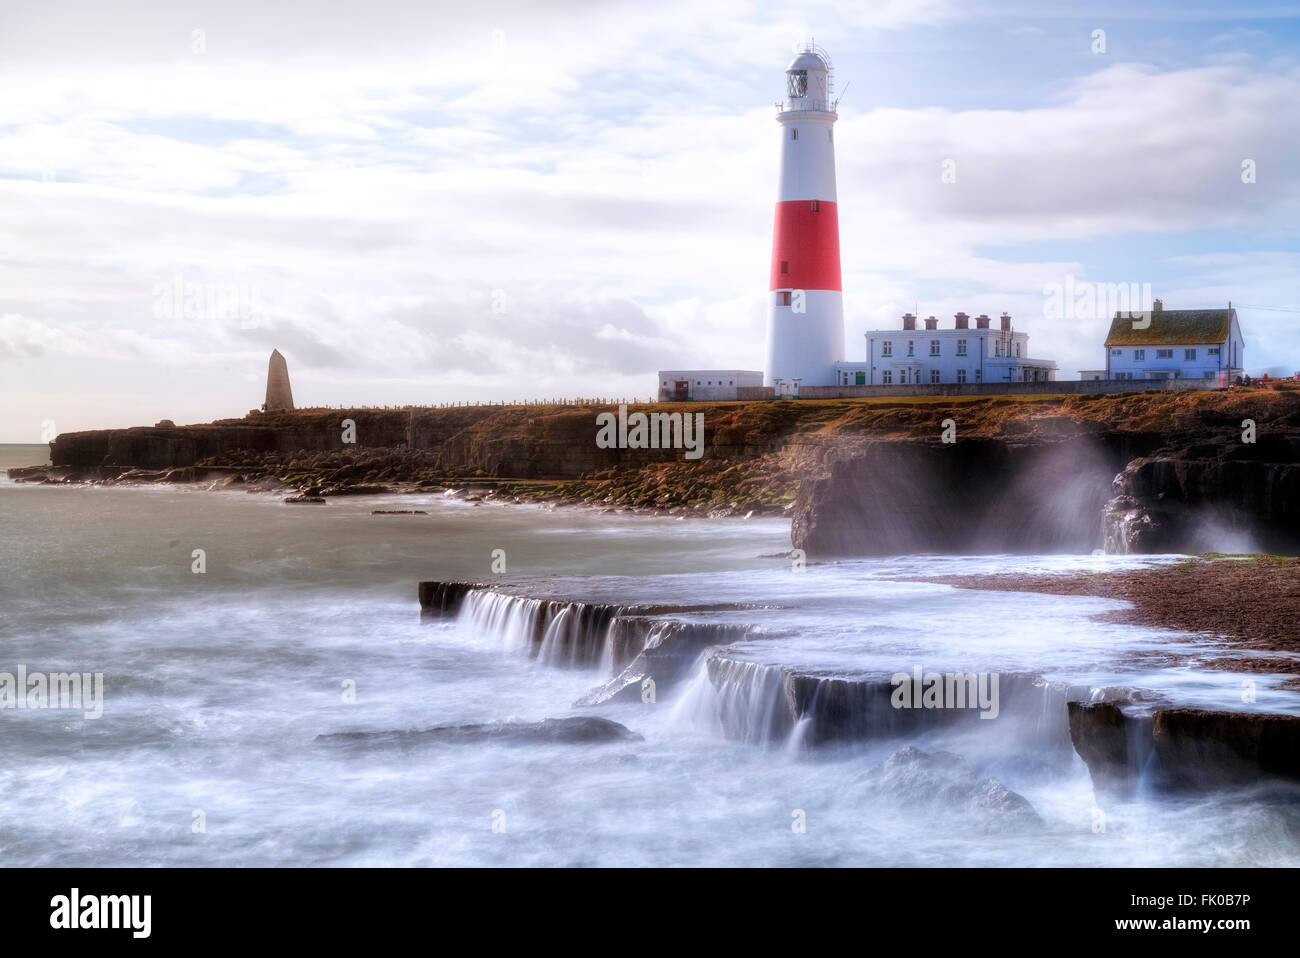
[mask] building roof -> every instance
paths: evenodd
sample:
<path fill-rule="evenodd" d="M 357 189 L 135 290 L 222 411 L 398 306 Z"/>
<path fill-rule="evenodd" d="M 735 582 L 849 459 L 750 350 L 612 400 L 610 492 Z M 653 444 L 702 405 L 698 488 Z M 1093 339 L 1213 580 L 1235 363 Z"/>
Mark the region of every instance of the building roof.
<path fill-rule="evenodd" d="M 1105 342 L 1106 346 L 1184 345 L 1213 344 L 1227 341 L 1235 314 L 1235 308 L 1193 310 L 1150 310 L 1150 325 L 1146 328 L 1134 328 L 1134 322 L 1142 323 L 1121 312 L 1116 314 Z"/>

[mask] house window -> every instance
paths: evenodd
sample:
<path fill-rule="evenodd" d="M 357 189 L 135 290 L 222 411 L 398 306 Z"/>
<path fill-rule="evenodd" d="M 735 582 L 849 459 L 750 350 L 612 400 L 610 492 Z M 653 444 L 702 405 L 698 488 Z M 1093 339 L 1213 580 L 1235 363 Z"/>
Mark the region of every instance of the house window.
<path fill-rule="evenodd" d="M 1017 342 L 1015 345 L 1015 356 L 1020 359 L 1021 356 L 1021 343 Z"/>
<path fill-rule="evenodd" d="M 1221 354 L 1221 349 L 1218 347 L 1212 347 L 1207 350 L 1208 354 L 1213 356 L 1217 356 Z"/>
<path fill-rule="evenodd" d="M 940 355 L 940 340 L 930 340 L 930 356 L 936 356 Z"/>
<path fill-rule="evenodd" d="M 1203 378 L 1207 379 L 1211 379 L 1215 378 L 1215 370 L 1204 370 Z"/>
<path fill-rule="evenodd" d="M 914 341 L 908 341 L 907 357 L 914 357 Z"/>
<path fill-rule="evenodd" d="M 882 384 L 892 384 L 893 381 L 892 372 L 891 370 L 886 370 L 882 372 Z"/>
<path fill-rule="evenodd" d="M 1111 349 L 1111 355 L 1117 357 L 1122 356 L 1122 349 Z"/>
<path fill-rule="evenodd" d="M 777 305 L 782 306 L 791 306 L 791 291 L 782 291 L 777 293 Z"/>
<path fill-rule="evenodd" d="M 995 347 L 994 356 L 998 358 L 1002 357 L 1002 345 L 1001 340 L 995 340 Z"/>
<path fill-rule="evenodd" d="M 1197 357 L 1197 350 L 1194 348 L 1187 348 L 1185 351 L 1185 361 L 1195 361 Z"/>
<path fill-rule="evenodd" d="M 1133 357 L 1135 361 L 1145 361 L 1145 349 L 1135 349 Z"/>
<path fill-rule="evenodd" d="M 1173 359 L 1173 349 L 1156 349 L 1156 359 Z"/>
<path fill-rule="evenodd" d="M 956 353 L 957 356 L 967 356 L 967 339 L 958 339 Z"/>
<path fill-rule="evenodd" d="M 966 381 L 966 370 L 963 368 L 957 370 L 957 382 L 960 384 L 964 384 Z"/>
<path fill-rule="evenodd" d="M 892 357 L 892 341 L 882 341 L 882 357 Z"/>
<path fill-rule="evenodd" d="M 977 383 L 982 382 L 982 369 L 975 369 L 975 380 Z"/>
<path fill-rule="evenodd" d="M 940 371 L 936 368 L 930 369 L 930 380 L 931 384 L 940 384 Z"/>

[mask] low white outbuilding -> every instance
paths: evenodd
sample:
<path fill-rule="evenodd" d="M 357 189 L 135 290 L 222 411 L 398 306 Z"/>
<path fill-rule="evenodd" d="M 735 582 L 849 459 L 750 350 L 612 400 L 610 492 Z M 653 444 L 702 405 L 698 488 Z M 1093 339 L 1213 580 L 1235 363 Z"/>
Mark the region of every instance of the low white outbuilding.
<path fill-rule="evenodd" d="M 761 371 L 734 370 L 660 370 L 658 376 L 658 400 L 662 402 L 673 401 L 726 401 L 740 398 L 739 389 L 746 387 L 762 387 L 764 375 Z"/>

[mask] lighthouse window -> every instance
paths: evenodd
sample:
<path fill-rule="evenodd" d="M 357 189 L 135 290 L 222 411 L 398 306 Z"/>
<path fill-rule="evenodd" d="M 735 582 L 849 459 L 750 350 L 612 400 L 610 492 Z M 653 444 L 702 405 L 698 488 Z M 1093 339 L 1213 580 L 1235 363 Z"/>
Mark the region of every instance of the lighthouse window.
<path fill-rule="evenodd" d="M 780 272 L 783 274 L 788 274 L 788 261 L 781 261 L 780 268 Z"/>
<path fill-rule="evenodd" d="M 781 306 L 791 306 L 791 292 L 789 291 L 777 292 L 778 301 L 777 299 L 777 304 Z"/>
<path fill-rule="evenodd" d="M 798 128 L 791 128 L 791 140 L 798 140 Z"/>
<path fill-rule="evenodd" d="M 788 96 L 792 98 L 801 98 L 806 96 L 807 90 L 807 70 L 797 70 L 795 71 L 790 71 L 787 75 Z"/>
<path fill-rule="evenodd" d="M 811 203 L 811 211 L 815 213 L 819 211 L 819 201 L 813 200 Z"/>

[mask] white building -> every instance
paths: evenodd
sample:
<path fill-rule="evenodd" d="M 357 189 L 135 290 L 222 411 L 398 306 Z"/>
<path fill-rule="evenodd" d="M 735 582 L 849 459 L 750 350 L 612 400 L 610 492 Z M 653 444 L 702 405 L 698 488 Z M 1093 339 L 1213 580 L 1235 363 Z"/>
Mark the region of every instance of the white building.
<path fill-rule="evenodd" d="M 1002 313 L 998 329 L 993 329 L 988 315 L 975 316 L 975 327 L 971 328 L 968 313 L 956 313 L 954 328 L 939 330 L 937 317 L 931 316 L 924 320 L 924 328 L 918 331 L 916 316 L 904 314 L 902 330 L 875 330 L 866 333 L 866 361 L 836 363 L 836 385 L 931 385 L 973 383 L 1050 382 L 1056 379 L 1057 365 L 1055 361 L 1030 357 L 1028 349 L 1028 333 L 1014 330 L 1010 315 Z"/>
<path fill-rule="evenodd" d="M 1155 299 L 1149 313 L 1136 318 L 1117 312 L 1106 340 L 1106 378 L 1120 380 L 1214 379 L 1227 384 L 1243 373 L 1244 344 L 1235 309 L 1164 310 L 1161 300 Z"/>
<path fill-rule="evenodd" d="M 764 375 L 762 371 L 742 370 L 660 370 L 659 375 L 658 400 L 662 402 L 673 401 L 719 401 L 734 400 L 738 398 L 738 390 L 743 387 L 762 387 Z"/>

